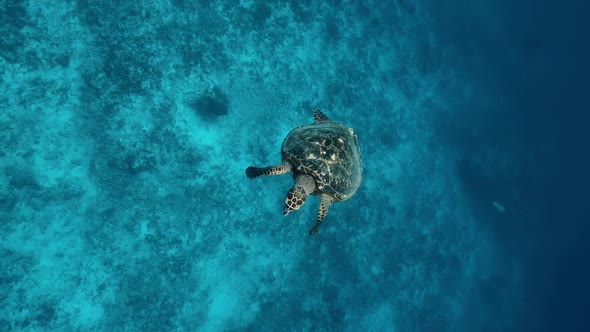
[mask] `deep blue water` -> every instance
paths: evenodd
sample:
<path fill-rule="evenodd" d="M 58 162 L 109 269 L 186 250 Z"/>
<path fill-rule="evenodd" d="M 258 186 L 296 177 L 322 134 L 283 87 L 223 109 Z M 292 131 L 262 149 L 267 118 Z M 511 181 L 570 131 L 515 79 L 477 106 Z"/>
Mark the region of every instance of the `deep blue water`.
<path fill-rule="evenodd" d="M 283 331 L 587 331 L 590 304 L 589 179 L 590 44 L 587 39 L 589 6 L 581 1 L 454 1 L 452 5 L 439 1 L 151 1 L 0 1 L 0 331 Z M 362 186 L 350 200 L 333 204 L 316 237 L 307 235 L 316 218 L 319 200 L 312 196 L 298 212 L 282 217 L 283 199 L 293 183 L 289 175 L 247 180 L 244 171 L 249 165 L 268 166 L 281 163 L 281 141 L 293 127 L 313 123 L 313 111 L 320 108 L 330 119 L 353 128 L 359 139 L 364 167 Z"/>

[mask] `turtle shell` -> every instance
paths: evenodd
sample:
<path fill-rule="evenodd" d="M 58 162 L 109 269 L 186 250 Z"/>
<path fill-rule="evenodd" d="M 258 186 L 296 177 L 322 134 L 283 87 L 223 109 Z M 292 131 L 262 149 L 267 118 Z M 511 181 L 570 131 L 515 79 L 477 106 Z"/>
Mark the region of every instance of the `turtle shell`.
<path fill-rule="evenodd" d="M 357 138 L 352 129 L 333 122 L 321 122 L 295 128 L 286 137 L 282 145 L 281 152 L 283 159 L 291 164 L 294 177 L 301 174 L 311 175 L 315 179 L 316 187 L 315 195 L 326 194 L 332 197 L 337 201 L 343 201 L 349 198 L 356 192 L 362 180 L 362 161 Z"/>

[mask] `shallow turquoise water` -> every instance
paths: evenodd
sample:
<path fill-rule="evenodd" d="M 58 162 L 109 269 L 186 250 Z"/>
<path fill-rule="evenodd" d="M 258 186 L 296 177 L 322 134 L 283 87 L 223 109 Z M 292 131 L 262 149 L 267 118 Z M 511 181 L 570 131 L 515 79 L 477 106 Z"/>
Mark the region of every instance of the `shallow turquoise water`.
<path fill-rule="evenodd" d="M 140 1 L 3 1 L 0 11 L 0 257 L 0 330 L 53 331 L 472 331 L 579 330 L 588 300 L 588 260 L 584 258 L 587 213 L 587 139 L 581 110 L 587 110 L 587 48 L 578 39 L 585 5 L 567 4 L 556 8 L 534 2 L 457 1 L 451 7 L 436 1 Z M 312 123 L 315 108 L 356 131 L 364 161 L 364 179 L 359 191 L 349 201 L 333 204 L 316 238 L 306 235 L 316 216 L 319 200 L 312 196 L 301 210 L 282 217 L 283 200 L 293 181 L 289 175 L 250 180 L 243 174 L 246 166 L 279 164 L 282 139 L 295 126 Z"/>

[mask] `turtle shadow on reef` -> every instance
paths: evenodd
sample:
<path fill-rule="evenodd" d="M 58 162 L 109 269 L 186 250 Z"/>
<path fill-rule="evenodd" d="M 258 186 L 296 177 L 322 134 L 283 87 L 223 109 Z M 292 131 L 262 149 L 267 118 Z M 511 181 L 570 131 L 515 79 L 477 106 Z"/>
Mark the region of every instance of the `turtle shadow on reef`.
<path fill-rule="evenodd" d="M 205 121 L 212 122 L 216 120 L 221 116 L 227 115 L 229 112 L 229 97 L 224 93 L 220 87 L 216 86 L 215 87 L 208 89 L 203 93 L 190 101 L 189 100 L 188 106 L 199 116 Z"/>

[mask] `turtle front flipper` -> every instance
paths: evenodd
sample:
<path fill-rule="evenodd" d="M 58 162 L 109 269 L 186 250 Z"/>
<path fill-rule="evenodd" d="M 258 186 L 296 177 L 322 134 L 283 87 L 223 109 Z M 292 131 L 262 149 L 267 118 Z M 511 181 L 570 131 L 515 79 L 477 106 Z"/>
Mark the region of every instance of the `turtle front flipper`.
<path fill-rule="evenodd" d="M 315 191 L 316 187 L 314 179 L 309 175 L 299 175 L 296 179 L 296 183 L 291 187 L 285 199 L 284 209 L 283 214 L 285 216 L 291 212 L 299 209 L 305 202 L 308 196 Z"/>
<path fill-rule="evenodd" d="M 314 236 L 318 233 L 320 225 L 326 216 L 329 208 L 333 201 L 333 198 L 327 195 L 322 195 L 317 220 L 314 226 L 310 229 L 309 234 L 310 236 Z"/>
<path fill-rule="evenodd" d="M 246 169 L 246 173 L 247 177 L 251 179 L 256 178 L 261 176 L 265 176 L 278 175 L 287 173 L 291 171 L 291 164 L 287 162 L 283 162 L 283 163 L 279 165 L 275 165 L 267 167 L 262 167 L 262 168 L 251 166 Z"/>

